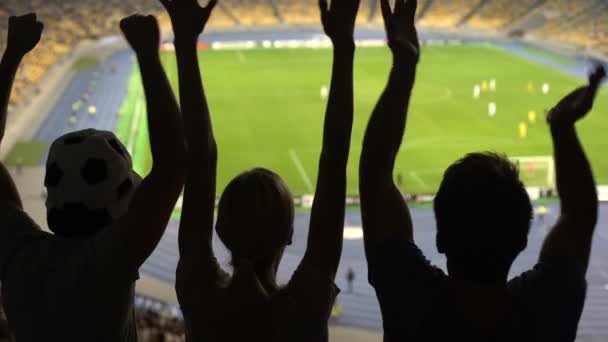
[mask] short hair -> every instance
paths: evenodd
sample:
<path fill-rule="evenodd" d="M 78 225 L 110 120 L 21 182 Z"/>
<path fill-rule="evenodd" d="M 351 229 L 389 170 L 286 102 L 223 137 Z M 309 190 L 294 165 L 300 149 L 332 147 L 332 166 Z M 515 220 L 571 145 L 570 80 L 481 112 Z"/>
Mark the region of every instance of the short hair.
<path fill-rule="evenodd" d="M 519 168 L 503 155 L 490 152 L 469 154 L 453 164 L 447 169 L 434 202 L 434 207 L 437 224 L 437 242 L 440 252 L 466 262 L 474 263 L 483 256 L 486 262 L 508 262 L 509 266 L 526 245 L 533 213 L 530 199 L 524 186 L 519 177 Z"/>
<path fill-rule="evenodd" d="M 220 199 L 216 226 L 216 230 L 221 240 L 231 253 L 233 258 L 233 262 L 237 259 L 246 259 L 252 261 L 266 260 L 278 251 L 290 244 L 293 234 L 294 208 L 293 198 L 286 184 L 279 175 L 267 169 L 257 168 L 241 174 L 232 180 L 225 189 Z"/>

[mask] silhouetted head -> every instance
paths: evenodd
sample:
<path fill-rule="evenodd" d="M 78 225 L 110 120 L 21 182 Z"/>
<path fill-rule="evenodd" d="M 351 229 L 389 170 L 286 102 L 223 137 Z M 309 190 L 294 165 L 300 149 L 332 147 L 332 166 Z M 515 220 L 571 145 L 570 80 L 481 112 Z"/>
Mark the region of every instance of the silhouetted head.
<path fill-rule="evenodd" d="M 46 169 L 45 184 L 47 191 L 47 222 L 50 230 L 60 237 L 82 239 L 90 238 L 125 214 L 128 208 L 132 196 L 141 180 L 133 170 L 130 155 L 114 134 L 110 132 L 88 129 L 67 134 L 57 139 L 50 148 Z"/>
<path fill-rule="evenodd" d="M 504 156 L 493 153 L 473 153 L 456 162 L 447 169 L 434 203 L 437 226 L 437 245 L 439 252 L 446 255 L 450 273 L 456 273 L 465 278 L 479 282 L 497 282 L 505 279 L 512 263 L 519 253 L 525 249 L 532 216 L 532 206 L 524 185 L 519 179 L 519 169 Z"/>
<path fill-rule="evenodd" d="M 258 266 L 262 265 L 277 267 L 286 246 L 291 244 L 293 233 L 294 209 L 293 199 L 287 185 L 277 174 L 265 169 L 258 168 L 242 173 L 229 183 L 222 195 L 219 203 L 216 230 L 221 240 L 232 254 L 233 263 L 241 259 L 247 260 Z"/>

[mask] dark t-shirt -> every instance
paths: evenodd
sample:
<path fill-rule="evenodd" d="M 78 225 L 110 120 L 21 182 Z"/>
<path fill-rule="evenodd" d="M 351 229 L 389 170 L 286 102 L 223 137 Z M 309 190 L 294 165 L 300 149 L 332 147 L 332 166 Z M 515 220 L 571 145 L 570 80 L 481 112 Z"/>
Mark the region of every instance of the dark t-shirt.
<path fill-rule="evenodd" d="M 122 241 L 109 229 L 86 241 L 63 239 L 42 231 L 24 211 L 5 209 L 0 214 L 0 277 L 4 306 L 10 327 L 18 341 L 45 341 L 134 342 L 138 340 L 134 317 L 133 300 L 137 270 L 118 264 L 128 265 L 128 255 L 113 256 L 115 250 L 126 250 L 116 248 Z"/>
<path fill-rule="evenodd" d="M 334 302 L 339 290 L 329 276 L 312 265 L 305 262 L 301 263 L 288 284 L 269 294 L 261 285 L 253 270 L 239 270 L 230 278 L 214 261 L 207 267 L 189 268 L 182 265 L 178 267 L 176 288 L 178 297 L 185 320 L 187 341 L 228 341 L 305 342 L 328 342 L 328 322 Z"/>
<path fill-rule="evenodd" d="M 531 270 L 509 281 L 508 286 L 509 309 L 493 331 L 482 333 L 474 328 L 457 312 L 462 312 L 462 308 L 455 308 L 452 287 L 449 277 L 439 268 L 432 266 L 415 244 L 411 243 L 404 237 L 396 236 L 380 245 L 370 259 L 369 266 L 369 282 L 375 288 L 383 316 L 384 338 L 385 342 L 426 341 L 498 341 L 503 342 L 574 341 L 583 307 L 586 293 L 586 284 L 584 270 L 574 261 L 565 257 L 541 261 Z"/>

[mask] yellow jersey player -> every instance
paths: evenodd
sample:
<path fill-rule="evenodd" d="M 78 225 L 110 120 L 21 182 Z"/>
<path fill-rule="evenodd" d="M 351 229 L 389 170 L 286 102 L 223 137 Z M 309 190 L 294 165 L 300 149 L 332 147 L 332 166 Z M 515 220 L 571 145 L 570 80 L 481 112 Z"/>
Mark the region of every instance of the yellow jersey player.
<path fill-rule="evenodd" d="M 527 88 L 528 92 L 528 93 L 532 94 L 534 91 L 534 85 L 532 81 L 529 81 L 528 84 Z"/>
<path fill-rule="evenodd" d="M 339 319 L 342 313 L 342 307 L 337 303 L 336 302 L 332 308 L 330 319 L 335 320 Z"/>
<path fill-rule="evenodd" d="M 528 127 L 527 123 L 522 121 L 519 125 L 519 129 L 520 137 L 521 139 L 525 139 L 527 137 L 528 133 Z"/>
<path fill-rule="evenodd" d="M 542 226 L 544 223 L 546 214 L 548 213 L 548 209 L 546 206 L 542 205 L 538 207 L 536 211 L 538 221 Z"/>
<path fill-rule="evenodd" d="M 532 124 L 536 123 L 537 117 L 537 113 L 534 111 L 530 111 L 528 114 L 528 118 L 530 123 Z"/>
<path fill-rule="evenodd" d="M 488 90 L 488 83 L 485 79 L 482 83 L 481 88 L 482 92 L 487 92 Z"/>
<path fill-rule="evenodd" d="M 16 161 L 16 173 L 18 174 L 22 174 L 22 173 L 24 162 L 23 158 L 20 156 L 19 156 Z"/>

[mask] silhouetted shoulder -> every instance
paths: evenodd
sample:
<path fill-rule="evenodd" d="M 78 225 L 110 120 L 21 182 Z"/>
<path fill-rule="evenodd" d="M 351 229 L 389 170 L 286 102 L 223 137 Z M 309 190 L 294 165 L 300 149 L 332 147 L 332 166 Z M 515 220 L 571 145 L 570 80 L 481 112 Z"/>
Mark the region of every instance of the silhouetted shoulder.
<path fill-rule="evenodd" d="M 287 286 L 283 291 L 290 302 L 302 301 L 310 304 L 310 307 L 306 309 L 311 311 L 310 314 L 318 314 L 324 316 L 329 314 L 336 298 L 340 291 L 334 282 L 333 278 L 310 263 L 302 262 L 294 273 Z"/>
<path fill-rule="evenodd" d="M 444 305 L 448 284 L 448 278 L 442 270 L 434 266 L 426 259 L 421 250 L 402 233 L 398 233 L 381 243 L 368 257 L 369 276 L 369 283 L 374 287 L 381 309 L 385 334 L 385 341 L 402 341 L 409 340 L 422 330 L 425 330 L 424 323 L 440 307 Z"/>
<path fill-rule="evenodd" d="M 302 262 L 286 286 L 273 295 L 272 301 L 275 331 L 275 340 L 280 341 L 328 341 L 328 331 L 327 324 L 336 298 L 340 290 L 335 284 L 333 279 L 325 272 L 311 264 L 306 262 Z"/>
<path fill-rule="evenodd" d="M 536 336 L 542 340 L 567 341 L 574 341 L 584 304 L 587 286 L 584 269 L 577 260 L 566 257 L 552 257 L 538 263 L 533 269 L 522 274 L 509 282 L 509 288 L 514 302 L 514 306 L 521 316 L 526 316 L 527 322 L 528 335 Z"/>
<path fill-rule="evenodd" d="M 559 292 L 580 294 L 586 292 L 586 282 L 584 269 L 577 260 L 566 256 L 556 256 L 541 261 L 532 269 L 514 278 L 508 283 L 512 293 L 526 295 L 533 291 L 553 292 L 554 295 Z"/>
<path fill-rule="evenodd" d="M 574 341 L 584 302 L 586 285 L 584 269 L 574 259 L 561 257 L 542 261 L 531 270 L 509 281 L 509 296 L 511 300 L 505 318 L 493 333 L 489 331 L 484 332 L 470 325 L 461 315 L 463 309 L 454 297 L 453 285 L 443 271 L 431 265 L 420 250 L 404 236 L 396 236 L 381 244 L 371 256 L 369 264 L 369 280 L 376 291 L 384 321 L 385 341 L 454 339 L 473 341 Z"/>
<path fill-rule="evenodd" d="M 226 287 L 230 281 L 230 275 L 223 270 L 215 257 L 211 257 L 205 261 L 205 265 L 198 264 L 194 265 L 188 265 L 188 261 L 180 259 L 176 274 L 176 290 L 179 301 L 182 307 L 191 307 L 194 309 L 202 302 L 216 297 L 218 292 Z"/>
<path fill-rule="evenodd" d="M 212 257 L 205 261 L 205 266 L 197 265 L 189 265 L 187 260 L 180 259 L 177 270 L 175 287 L 179 304 L 183 313 L 185 326 L 189 339 L 196 341 L 204 339 L 208 339 L 215 334 L 217 330 L 221 330 L 223 326 L 214 326 L 213 321 L 218 322 L 229 303 L 228 293 L 226 288 L 230 281 L 230 276 L 220 267 L 215 257 Z"/>
<path fill-rule="evenodd" d="M 440 269 L 432 265 L 426 258 L 423 253 L 414 243 L 409 240 L 405 234 L 397 233 L 390 238 L 379 244 L 377 248 L 370 254 L 369 263 L 369 281 L 371 285 L 375 287 L 377 291 L 391 287 L 397 287 L 401 289 L 405 292 L 407 287 L 415 286 L 430 289 L 437 286 L 448 279 L 444 272 Z"/>

